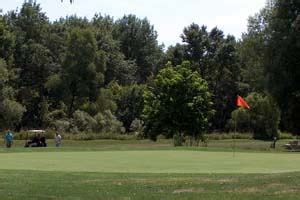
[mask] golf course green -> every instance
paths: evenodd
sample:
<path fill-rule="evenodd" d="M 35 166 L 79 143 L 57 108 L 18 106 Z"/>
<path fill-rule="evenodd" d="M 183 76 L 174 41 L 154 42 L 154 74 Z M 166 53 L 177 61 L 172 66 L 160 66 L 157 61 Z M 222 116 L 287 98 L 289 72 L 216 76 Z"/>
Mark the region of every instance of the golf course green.
<path fill-rule="evenodd" d="M 281 148 L 286 141 L 280 141 L 277 150 L 269 150 L 269 142 L 246 140 L 236 140 L 236 150 L 233 154 L 231 146 L 232 142 L 224 140 L 210 142 L 209 147 L 186 147 L 176 148 L 172 146 L 172 141 L 164 140 L 155 143 L 145 140 L 139 141 L 135 140 L 115 141 L 109 140 L 87 141 L 64 141 L 63 148 L 55 148 L 51 139 L 47 148 L 23 148 L 24 141 L 17 141 L 12 149 L 0 148 L 0 199 L 34 200 L 39 199 L 64 200 L 84 199 L 95 200 L 104 199 L 145 200 L 162 199 L 166 200 L 199 199 L 207 200 L 212 199 L 230 200 L 234 199 L 257 200 L 272 200 L 277 199 L 294 200 L 300 196 L 300 154 L 296 152 L 288 152 Z"/>
<path fill-rule="evenodd" d="M 54 171 L 77 172 L 91 172 L 122 173 L 272 173 L 295 172 L 300 170 L 300 158 L 299 154 L 283 153 L 266 153 L 238 152 L 234 153 L 230 152 L 216 152 L 202 151 L 180 150 L 153 150 L 149 151 L 146 150 L 142 151 L 96 151 L 74 152 L 37 152 L 15 153 L 4 153 L 0 154 L 0 169 L 27 170 Z"/>

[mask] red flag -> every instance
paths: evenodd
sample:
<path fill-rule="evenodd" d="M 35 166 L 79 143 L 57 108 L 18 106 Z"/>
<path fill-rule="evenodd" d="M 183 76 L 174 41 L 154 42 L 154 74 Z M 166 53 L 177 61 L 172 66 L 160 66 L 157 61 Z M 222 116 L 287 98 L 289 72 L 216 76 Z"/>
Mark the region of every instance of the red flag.
<path fill-rule="evenodd" d="M 242 107 L 246 109 L 250 109 L 250 107 L 246 101 L 240 96 L 238 94 L 236 104 L 238 107 Z"/>

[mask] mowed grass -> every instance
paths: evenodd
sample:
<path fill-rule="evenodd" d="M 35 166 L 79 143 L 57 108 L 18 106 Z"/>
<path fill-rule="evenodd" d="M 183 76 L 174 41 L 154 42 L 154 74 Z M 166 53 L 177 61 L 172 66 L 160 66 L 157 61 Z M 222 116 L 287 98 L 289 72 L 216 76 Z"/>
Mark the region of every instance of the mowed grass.
<path fill-rule="evenodd" d="M 18 141 L 13 149 L 0 149 L 0 199 L 125 199 L 231 199 L 299 199 L 300 193 L 300 154 L 293 152 L 281 152 L 283 148 L 279 148 L 275 151 L 268 148 L 270 142 L 263 142 L 240 140 L 236 143 L 236 153 L 232 152 L 232 141 L 213 141 L 208 148 L 192 148 L 186 147 L 176 148 L 172 147 L 171 141 L 165 140 L 156 143 L 145 141 L 64 141 L 63 148 L 54 148 L 51 140 L 50 147 L 39 149 L 26 149 L 22 147 L 23 141 Z"/>
<path fill-rule="evenodd" d="M 300 161 L 300 155 L 288 153 L 254 153 L 238 152 L 234 153 L 230 152 L 190 151 L 184 150 L 153 150 L 151 151 L 145 150 L 143 151 L 96 151 L 74 152 L 41 152 L 0 154 L 0 169 L 30 170 L 53 171 L 78 172 L 94 172 L 117 173 L 269 173 L 292 172 L 299 171 Z"/>
<path fill-rule="evenodd" d="M 145 174 L 103 173 L 81 173 L 59 172 L 24 171 L 0 170 L 0 199 L 40 199 L 71 200 L 82 199 L 97 200 L 101 199 L 144 200 L 163 199 L 163 200 L 184 199 L 197 199 L 210 200 L 214 199 L 223 200 L 241 200 L 245 199 L 250 200 L 278 200 L 282 199 L 289 200 L 294 200 L 299 199 L 300 189 L 300 173 L 270 174 L 173 174 Z"/>

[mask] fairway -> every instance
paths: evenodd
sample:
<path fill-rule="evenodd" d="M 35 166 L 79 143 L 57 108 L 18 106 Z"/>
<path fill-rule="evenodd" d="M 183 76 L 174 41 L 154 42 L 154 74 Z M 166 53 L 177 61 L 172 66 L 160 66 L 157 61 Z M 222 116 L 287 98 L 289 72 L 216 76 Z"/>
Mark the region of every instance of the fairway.
<path fill-rule="evenodd" d="M 37 152 L 15 153 L 4 153 L 0 154 L 0 169 L 23 170 L 55 171 L 70 172 L 94 172 L 117 173 L 232 173 L 271 173 L 294 172 L 299 171 L 300 162 L 300 158 L 299 154 L 283 153 L 260 153 L 238 152 L 234 154 L 231 152 L 209 152 L 185 150 L 153 150 L 151 151 L 145 150 L 143 151 L 107 151 L 63 152 Z"/>

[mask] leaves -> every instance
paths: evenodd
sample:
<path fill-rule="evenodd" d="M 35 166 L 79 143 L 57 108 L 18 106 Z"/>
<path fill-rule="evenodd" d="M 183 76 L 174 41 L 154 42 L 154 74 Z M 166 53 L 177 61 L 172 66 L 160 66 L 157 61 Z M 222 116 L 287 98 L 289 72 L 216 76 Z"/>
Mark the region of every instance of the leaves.
<path fill-rule="evenodd" d="M 155 139 L 157 135 L 164 134 L 169 137 L 179 133 L 194 136 L 202 135 L 207 131 L 209 124 L 208 122 L 211 118 L 214 112 L 212 108 L 211 95 L 208 90 L 208 84 L 200 76 L 197 72 L 192 72 L 190 68 L 191 67 L 189 62 L 183 62 L 181 66 L 173 67 L 167 67 L 161 70 L 160 71 L 154 81 L 154 86 L 149 88 L 144 92 L 145 105 L 144 109 L 145 131 L 151 139 Z"/>

